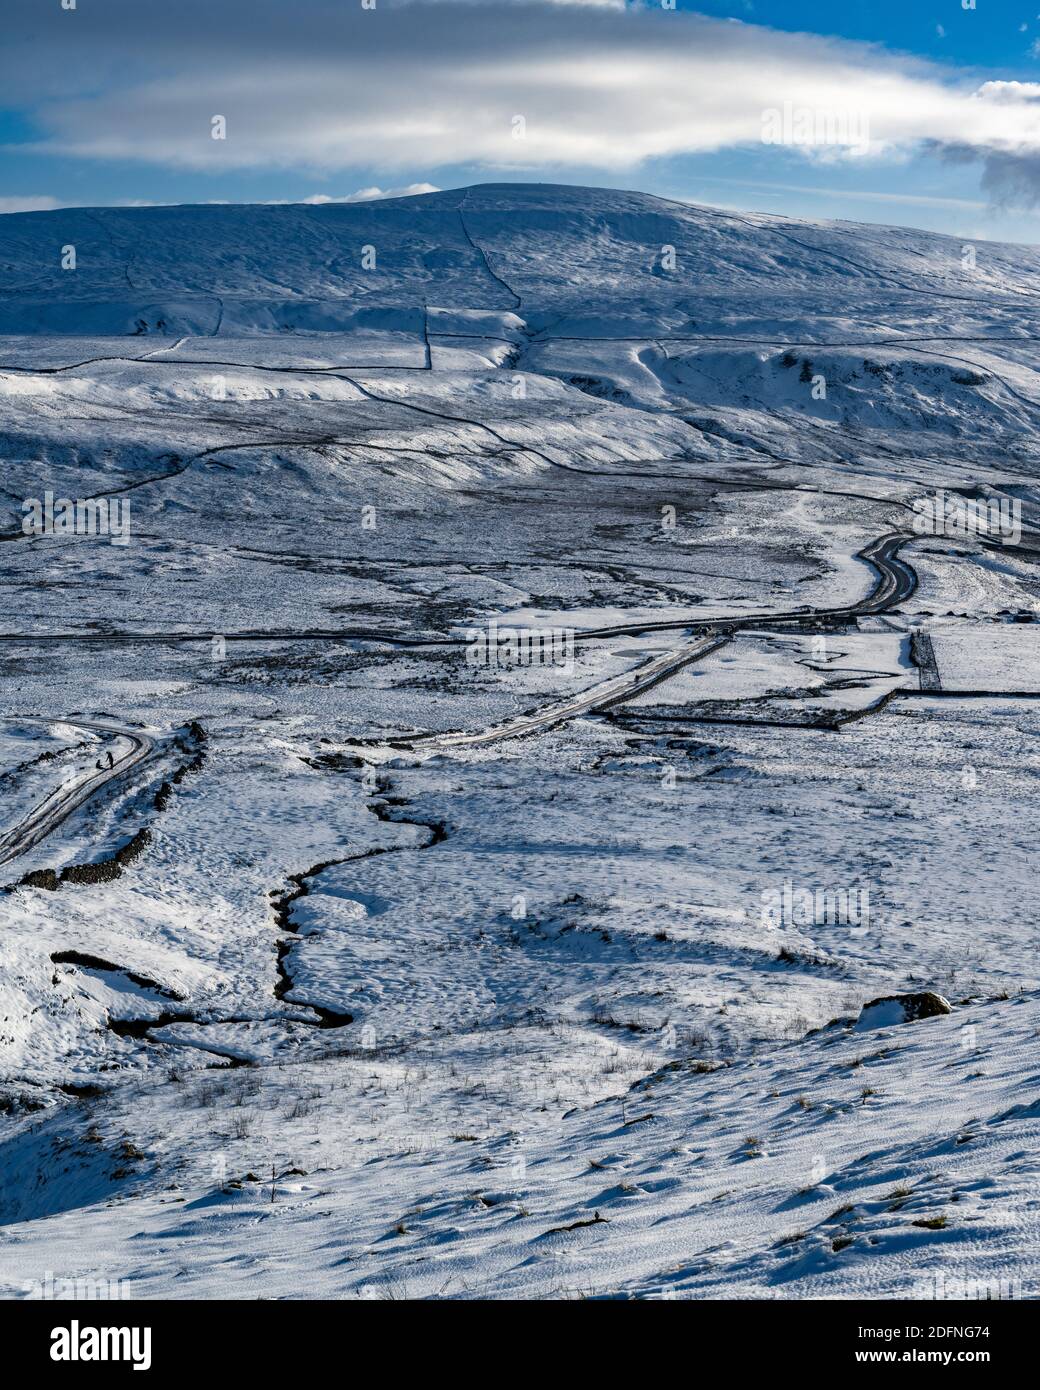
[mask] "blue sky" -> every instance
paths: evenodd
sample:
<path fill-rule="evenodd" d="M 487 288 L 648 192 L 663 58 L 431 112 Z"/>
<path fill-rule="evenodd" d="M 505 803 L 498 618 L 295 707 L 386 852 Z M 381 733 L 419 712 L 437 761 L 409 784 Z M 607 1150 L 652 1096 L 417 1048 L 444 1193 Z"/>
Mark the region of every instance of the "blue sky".
<path fill-rule="evenodd" d="M 0 211 L 38 206 L 340 198 L 389 190 L 518 179 L 620 186 L 716 204 L 803 216 L 901 223 L 968 236 L 1040 241 L 1040 0 L 978 0 L 974 10 L 955 0 L 704 0 L 665 11 L 658 0 L 627 6 L 620 0 L 378 0 L 366 11 L 359 0 L 79 0 L 67 11 L 59 0 L 6 0 L 0 65 Z M 784 139 L 764 140 L 767 118 L 788 106 Z M 791 134 L 800 115 L 818 134 L 807 140 Z M 212 140 L 212 119 L 226 116 L 227 139 Z"/>
<path fill-rule="evenodd" d="M 1020 78 L 1032 44 L 1040 35 L 1039 5 L 1002 0 L 979 0 L 975 11 L 963 9 L 959 0 L 754 0 L 753 4 L 738 0 L 703 0 L 698 5 L 679 0 L 679 7 L 718 17 L 732 17 L 790 32 L 809 31 L 879 44 L 893 51 L 906 51 L 936 60 L 1018 70 Z M 1035 59 L 1027 64 L 1030 70 L 1035 70 Z"/>

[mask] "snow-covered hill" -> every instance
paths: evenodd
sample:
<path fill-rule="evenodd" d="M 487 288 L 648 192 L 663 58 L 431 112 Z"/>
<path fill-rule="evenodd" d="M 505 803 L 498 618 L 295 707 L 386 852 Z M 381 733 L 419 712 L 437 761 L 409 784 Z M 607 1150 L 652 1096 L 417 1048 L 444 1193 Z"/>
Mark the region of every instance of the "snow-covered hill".
<path fill-rule="evenodd" d="M 1040 250 L 992 243 L 967 244 L 931 233 L 844 223 L 817 224 L 680 204 L 641 194 L 531 184 L 490 185 L 367 204 L 65 210 L 0 218 L 0 335 L 147 336 L 150 342 L 120 350 L 172 362 L 184 360 L 424 367 L 429 344 L 446 364 L 511 365 L 560 379 L 602 399 L 659 410 L 706 410 L 722 432 L 774 425 L 767 413 L 791 417 L 782 432 L 797 435 L 808 421 L 865 430 L 910 429 L 952 448 L 963 434 L 1008 440 L 1030 434 L 1030 343 L 1040 331 Z M 93 355 L 89 343 L 67 344 L 62 361 Z M 228 342 L 258 335 L 272 343 L 228 351 Z M 823 400 L 810 384 L 822 375 L 828 388 Z M 350 342 L 346 354 L 333 352 L 336 339 Z"/>
<path fill-rule="evenodd" d="M 0 223 L 0 291 L 3 331 L 97 335 L 163 331 L 169 334 L 343 330 L 359 324 L 415 324 L 401 316 L 423 307 L 518 312 L 534 332 L 554 323 L 554 335 L 724 333 L 738 323 L 791 338 L 828 318 L 836 330 L 873 316 L 872 329 L 938 331 L 965 316 L 1026 334 L 1019 311 L 1040 295 L 1040 250 L 986 242 L 970 248 L 952 238 L 901 228 L 795 220 L 681 204 L 642 194 L 552 185 L 492 185 L 361 204 L 74 209 L 4 216 Z M 67 247 L 75 249 L 75 269 L 62 269 Z"/>

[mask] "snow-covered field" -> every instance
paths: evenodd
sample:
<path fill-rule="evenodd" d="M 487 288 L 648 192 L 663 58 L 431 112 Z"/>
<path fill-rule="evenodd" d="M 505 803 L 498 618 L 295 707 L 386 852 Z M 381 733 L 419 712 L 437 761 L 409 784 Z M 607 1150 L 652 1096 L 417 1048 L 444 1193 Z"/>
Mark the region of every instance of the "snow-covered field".
<path fill-rule="evenodd" d="M 1038 251 L 983 242 L 969 271 L 959 242 L 922 232 L 731 213 L 602 189 L 492 185 L 367 205 L 72 210 L 0 217 L 0 1294 L 21 1298 L 46 1279 L 118 1281 L 128 1297 L 566 1298 L 1036 1297 L 1040 1272 L 1040 1113 L 1035 1071 L 1040 975 L 1032 900 L 1040 765 Z M 920 522 L 939 492 L 1015 519 L 1015 533 L 935 533 Z M 931 991 L 952 1010 L 906 1023 L 900 1007 L 859 1015 L 869 1000 Z M 58 513 L 70 501 L 71 531 L 26 534 L 22 518 Z M 54 248 L 73 244 L 78 269 L 62 272 Z"/>

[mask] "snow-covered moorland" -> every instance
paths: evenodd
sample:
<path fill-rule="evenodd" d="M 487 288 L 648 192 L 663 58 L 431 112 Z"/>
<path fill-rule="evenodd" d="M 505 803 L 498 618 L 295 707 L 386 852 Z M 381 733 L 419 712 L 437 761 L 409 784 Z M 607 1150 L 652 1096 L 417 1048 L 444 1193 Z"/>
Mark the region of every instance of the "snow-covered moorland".
<path fill-rule="evenodd" d="M 1040 741 L 1038 251 L 898 229 L 737 214 L 602 189 L 489 185 L 366 205 L 68 210 L 0 218 L 0 887 L 0 1294 L 32 1297 L 45 1279 L 116 1281 L 129 1297 L 301 1297 L 1035 1297 L 1040 1275 L 1040 1104 L 1035 1073 L 1040 981 L 1032 890 Z"/>

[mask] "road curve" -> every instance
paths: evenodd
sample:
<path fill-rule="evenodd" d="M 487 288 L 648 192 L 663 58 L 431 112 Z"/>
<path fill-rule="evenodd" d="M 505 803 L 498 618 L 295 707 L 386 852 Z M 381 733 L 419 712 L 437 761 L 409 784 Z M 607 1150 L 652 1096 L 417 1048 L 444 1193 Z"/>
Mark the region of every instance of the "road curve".
<path fill-rule="evenodd" d="M 0 837 L 0 866 L 21 856 L 51 833 L 105 785 L 124 776 L 151 755 L 155 747 L 154 741 L 139 730 L 92 721 L 62 718 L 41 723 L 62 723 L 85 731 L 121 737 L 129 741 L 131 747 L 109 767 L 84 773 L 63 784 L 37 805 L 21 823 Z"/>
<path fill-rule="evenodd" d="M 898 550 L 914 535 L 897 530 L 872 541 L 856 554 L 879 576 L 872 592 L 859 602 L 834 608 L 802 607 L 779 614 L 774 612 L 618 624 L 576 633 L 577 642 L 658 631 L 696 630 L 698 636 L 690 643 L 571 698 L 478 731 L 426 734 L 379 741 L 384 747 L 431 749 L 480 746 L 550 728 L 581 714 L 595 712 L 630 699 L 657 684 L 741 630 L 802 622 L 849 621 L 888 610 L 914 593 L 918 579 L 912 567 L 898 557 Z M 20 825 L 0 839 L 0 866 L 26 851 L 56 827 L 106 782 L 122 775 L 150 754 L 154 743 L 138 731 L 108 725 L 65 720 L 81 728 L 121 735 L 132 741 L 131 751 L 111 768 L 55 792 Z M 419 639 L 354 628 L 351 635 L 413 647 L 463 645 L 464 638 Z M 319 636 L 314 632 L 225 634 L 225 640 L 300 640 Z M 188 634 L 141 634 L 125 640 L 199 640 Z M 333 630 L 321 633 L 322 640 L 348 635 Z M 91 640 L 120 640 L 114 635 L 91 634 Z"/>
<path fill-rule="evenodd" d="M 388 746 L 413 749 L 435 750 L 488 745 L 519 736 L 547 730 L 582 714 L 597 712 L 632 699 L 729 640 L 728 636 L 711 631 L 700 635 L 694 640 L 569 698 L 477 731 L 427 734 L 387 741 Z"/>
<path fill-rule="evenodd" d="M 857 557 L 869 564 L 881 578 L 874 591 L 860 603 L 845 610 L 851 616 L 861 616 L 883 612 L 910 597 L 917 587 L 917 576 L 913 568 L 898 556 L 899 548 L 913 537 L 903 532 L 895 532 L 878 539 L 859 552 Z"/>
<path fill-rule="evenodd" d="M 728 631 L 817 619 L 844 620 L 884 611 L 912 594 L 918 580 L 911 567 L 896 557 L 899 547 L 916 537 L 906 532 L 890 532 L 856 554 L 878 574 L 880 583 L 862 602 L 833 609 L 803 606 L 780 613 L 774 611 L 698 616 L 624 623 L 576 631 L 576 643 L 656 631 L 709 630 Z M 415 637 L 404 633 L 364 627 L 280 629 L 248 629 L 220 634 L 227 643 L 366 641 L 407 649 L 429 649 L 466 646 L 468 639 L 462 636 Z M 5 645 L 75 644 L 94 645 L 125 644 L 129 645 L 198 643 L 211 641 L 212 631 L 199 632 L 141 631 L 17 633 L 0 633 L 0 641 Z"/>
<path fill-rule="evenodd" d="M 748 628 L 819 620 L 842 621 L 886 611 L 912 594 L 917 586 L 917 576 L 910 565 L 898 558 L 899 548 L 916 537 L 906 532 L 891 532 L 873 541 L 855 555 L 873 569 L 879 578 L 875 587 L 865 598 L 853 604 L 830 608 L 803 606 L 783 613 L 767 612 L 742 614 L 731 617 L 720 615 L 698 619 L 667 620 L 631 623 L 581 631 L 577 638 L 608 637 L 708 625 L 719 631 L 735 632 Z"/>
<path fill-rule="evenodd" d="M 670 621 L 623 625 L 583 632 L 582 637 L 604 637 L 697 627 L 698 635 L 693 641 L 573 697 L 477 731 L 426 734 L 381 741 L 384 747 L 438 751 L 487 745 L 551 728 L 583 713 L 596 712 L 627 701 L 664 680 L 745 629 L 796 622 L 842 621 L 886 611 L 912 594 L 918 579 L 911 566 L 898 558 L 898 549 L 913 536 L 903 532 L 892 532 L 873 541 L 856 555 L 873 569 L 879 578 L 869 595 L 855 604 L 832 609 L 804 608 L 785 614 L 753 614 L 713 620 L 713 626 Z"/>

